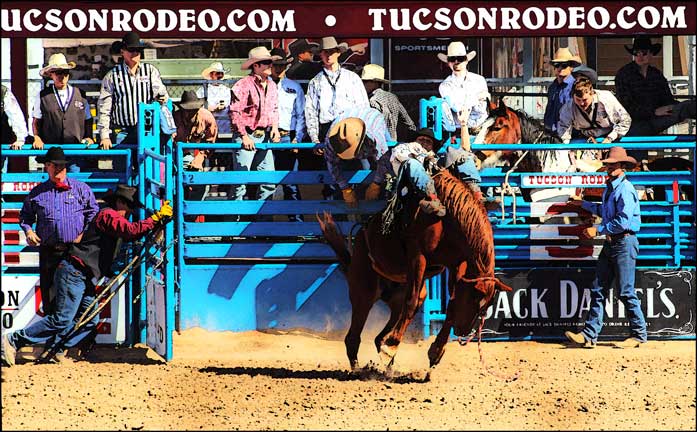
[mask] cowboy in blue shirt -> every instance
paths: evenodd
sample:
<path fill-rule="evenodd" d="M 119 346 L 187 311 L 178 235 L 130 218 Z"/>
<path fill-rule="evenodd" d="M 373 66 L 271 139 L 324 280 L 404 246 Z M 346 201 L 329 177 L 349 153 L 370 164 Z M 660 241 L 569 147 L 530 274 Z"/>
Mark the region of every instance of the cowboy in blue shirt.
<path fill-rule="evenodd" d="M 602 199 L 602 205 L 584 201 L 569 201 L 572 206 L 580 207 L 603 217 L 597 230 L 593 227 L 586 228 L 582 233 L 582 238 L 590 239 L 599 234 L 604 234 L 606 238 L 598 260 L 596 271 L 597 275 L 591 290 L 590 310 L 583 330 L 579 333 L 565 332 L 565 336 L 576 346 L 591 348 L 595 346 L 599 334 L 602 328 L 605 298 L 614 278 L 617 277 L 620 299 L 624 304 L 629 316 L 631 337 L 620 343 L 620 347 L 638 347 L 647 340 L 646 322 L 635 289 L 635 271 L 639 245 L 636 235 L 640 228 L 641 223 L 639 198 L 635 187 L 626 179 L 625 170 L 636 166 L 636 160 L 627 154 L 623 147 L 611 147 L 608 158 L 601 161 L 606 167 L 609 177 Z"/>

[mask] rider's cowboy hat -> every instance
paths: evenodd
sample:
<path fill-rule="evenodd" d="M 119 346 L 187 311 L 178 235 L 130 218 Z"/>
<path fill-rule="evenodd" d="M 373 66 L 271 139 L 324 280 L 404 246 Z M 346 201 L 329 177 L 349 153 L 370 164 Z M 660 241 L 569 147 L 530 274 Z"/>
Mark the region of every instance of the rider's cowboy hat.
<path fill-rule="evenodd" d="M 248 59 L 242 64 L 241 69 L 250 69 L 253 64 L 261 61 L 270 60 L 279 60 L 281 57 L 277 55 L 272 55 L 269 51 L 267 47 L 263 46 L 258 46 L 250 50 L 248 54 Z"/>
<path fill-rule="evenodd" d="M 580 57 L 571 54 L 570 48 L 560 47 L 555 53 L 551 63 L 562 63 L 564 62 L 571 63 L 572 66 L 578 66 L 582 64 Z"/>
<path fill-rule="evenodd" d="M 76 63 L 71 61 L 72 62 L 67 62 L 65 55 L 61 53 L 55 53 L 50 56 L 48 61 L 48 65 L 40 70 L 40 75 L 44 77 L 48 77 L 50 73 L 55 70 L 65 70 L 72 69 L 76 67 Z"/>
<path fill-rule="evenodd" d="M 416 141 L 418 137 L 422 136 L 430 138 L 434 142 L 433 151 L 435 154 L 439 151 L 443 144 L 442 140 L 437 139 L 434 134 L 433 130 L 430 128 L 422 128 L 414 133 L 412 141 Z"/>
<path fill-rule="evenodd" d="M 49 148 L 44 156 L 37 156 L 36 159 L 37 162 L 42 163 L 50 162 L 56 164 L 67 164 L 68 162 L 62 148 L 54 146 Z"/>
<path fill-rule="evenodd" d="M 650 37 L 643 35 L 637 37 L 633 39 L 633 45 L 624 45 L 625 48 L 630 54 L 635 55 L 636 51 L 641 50 L 646 50 L 650 51 L 652 55 L 656 55 L 661 49 L 661 43 L 652 43 Z"/>
<path fill-rule="evenodd" d="M 466 57 L 467 62 L 471 61 L 476 55 L 475 51 L 468 51 L 463 43 L 458 41 L 454 41 L 449 44 L 447 48 L 447 53 L 441 53 L 437 54 L 438 59 L 439 59 L 443 62 L 448 63 L 448 57 L 455 57 L 462 56 Z"/>
<path fill-rule="evenodd" d="M 307 39 L 297 39 L 288 45 L 288 49 L 291 57 L 297 58 L 298 54 L 305 52 L 310 52 L 314 53 L 318 52 L 319 48 L 319 44 L 307 41 Z"/>
<path fill-rule="evenodd" d="M 138 192 L 137 188 L 119 184 L 113 191 L 109 191 L 103 198 L 104 202 L 111 206 L 115 205 L 116 199 L 119 198 L 126 202 L 130 209 L 140 208 L 144 208 L 144 205 L 137 199 Z"/>
<path fill-rule="evenodd" d="M 593 69 L 585 65 L 581 65 L 574 68 L 571 73 L 574 78 L 578 78 L 578 76 L 584 76 L 590 79 L 591 83 L 595 86 L 597 82 L 598 76 L 597 72 Z"/>
<path fill-rule="evenodd" d="M 329 139 L 329 143 L 339 158 L 347 160 L 353 159 L 360 149 L 365 139 L 366 131 L 365 123 L 360 118 L 350 117 L 337 122 L 330 130 L 328 135 Z"/>
<path fill-rule="evenodd" d="M 374 81 L 382 83 L 388 83 L 389 81 L 384 78 L 385 74 L 385 70 L 382 66 L 375 64 L 366 64 L 363 68 L 361 75 L 361 80 L 366 81 Z"/>
<path fill-rule="evenodd" d="M 204 99 L 198 98 L 195 92 L 190 90 L 188 90 L 183 92 L 182 96 L 180 101 L 175 103 L 180 109 L 189 110 L 197 110 L 204 106 Z"/>
<path fill-rule="evenodd" d="M 274 60 L 273 63 L 275 65 L 286 65 L 292 62 L 293 61 L 293 57 L 291 57 L 287 56 L 286 52 L 281 48 L 273 48 L 270 52 L 272 56 L 276 56 L 281 57 L 277 60 Z"/>
<path fill-rule="evenodd" d="M 636 159 L 628 155 L 626 151 L 623 147 L 615 146 L 610 148 L 608 156 L 600 162 L 604 164 L 615 163 L 623 163 L 631 165 L 630 169 L 636 167 L 637 163 Z"/>
<path fill-rule="evenodd" d="M 323 37 L 320 42 L 319 51 L 324 50 L 338 49 L 342 53 L 348 50 L 348 44 L 344 42 L 339 44 L 334 37 L 331 36 L 327 37 Z"/>
<path fill-rule="evenodd" d="M 211 79 L 210 74 L 213 72 L 221 73 L 225 74 L 229 72 L 229 69 L 224 67 L 222 63 L 220 62 L 214 62 L 210 64 L 210 66 L 202 70 L 201 75 L 204 78 L 209 80 Z"/>

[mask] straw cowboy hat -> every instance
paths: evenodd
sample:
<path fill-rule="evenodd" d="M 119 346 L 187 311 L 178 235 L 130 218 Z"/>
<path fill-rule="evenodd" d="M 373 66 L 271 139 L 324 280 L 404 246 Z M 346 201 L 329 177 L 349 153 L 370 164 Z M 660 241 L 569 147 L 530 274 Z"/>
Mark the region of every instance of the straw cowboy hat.
<path fill-rule="evenodd" d="M 636 159 L 628 155 L 626 151 L 623 147 L 618 146 L 610 147 L 609 153 L 606 159 L 601 160 L 601 163 L 605 164 L 614 163 L 622 163 L 632 165 L 628 167 L 630 169 L 636 167 L 637 163 Z"/>
<path fill-rule="evenodd" d="M 281 57 L 277 60 L 274 60 L 273 63 L 275 65 L 286 65 L 292 62 L 293 61 L 293 57 L 291 57 L 287 56 L 286 52 L 281 48 L 273 48 L 270 52 L 272 56 L 276 56 Z"/>
<path fill-rule="evenodd" d="M 348 44 L 344 42 L 338 44 L 334 37 L 330 36 L 331 37 L 323 37 L 320 42 L 319 49 L 320 51 L 323 50 L 340 49 L 338 50 L 342 53 L 348 50 Z"/>
<path fill-rule="evenodd" d="M 329 133 L 329 142 L 332 147 L 339 158 L 347 160 L 353 159 L 360 149 L 365 139 L 366 131 L 365 123 L 360 118 L 351 117 L 340 121 L 332 127 Z"/>
<path fill-rule="evenodd" d="M 67 164 L 68 161 L 62 148 L 53 146 L 49 148 L 44 156 L 37 156 L 36 159 L 37 162 L 42 163 L 50 162 L 56 164 Z"/>
<path fill-rule="evenodd" d="M 51 54 L 48 61 L 48 65 L 40 70 L 40 75 L 44 77 L 48 77 L 51 71 L 56 70 L 65 70 L 72 69 L 76 67 L 76 63 L 71 61 L 72 62 L 67 62 L 65 55 L 61 53 Z"/>
<path fill-rule="evenodd" d="M 578 76 L 584 76 L 590 79 L 591 83 L 595 86 L 597 82 L 598 76 L 597 72 L 593 69 L 585 65 L 580 65 L 573 68 L 571 73 L 574 78 L 578 78 Z"/>
<path fill-rule="evenodd" d="M 229 72 L 229 68 L 224 68 L 223 64 L 220 62 L 214 62 L 210 64 L 210 66 L 202 70 L 201 74 L 203 78 L 210 80 L 211 79 L 210 74 L 212 72 L 224 73 L 225 74 Z"/>
<path fill-rule="evenodd" d="M 650 37 L 642 35 L 637 37 L 633 39 L 633 45 L 624 45 L 625 48 L 630 54 L 635 55 L 636 51 L 641 50 L 646 50 L 650 51 L 652 55 L 656 55 L 661 49 L 662 44 L 658 43 L 652 43 Z"/>
<path fill-rule="evenodd" d="M 270 53 L 267 47 L 263 46 L 259 46 L 251 49 L 248 54 L 248 59 L 242 64 L 241 69 L 250 69 L 253 64 L 261 61 L 268 60 L 278 60 L 282 57 L 275 55 L 275 56 Z"/>
<path fill-rule="evenodd" d="M 201 108 L 204 104 L 204 99 L 198 98 L 195 92 L 190 90 L 188 90 L 183 92 L 182 96 L 180 101 L 175 103 L 180 109 L 189 110 L 196 110 Z"/>
<path fill-rule="evenodd" d="M 132 209 L 137 208 L 144 208 L 144 205 L 137 199 L 138 190 L 137 188 L 119 184 L 114 190 L 107 193 L 103 198 L 106 203 L 113 206 L 116 202 L 116 198 L 120 198 L 126 202 L 128 206 Z"/>
<path fill-rule="evenodd" d="M 385 70 L 382 66 L 375 64 L 366 64 L 363 68 L 361 75 L 361 79 L 364 81 L 374 81 L 384 83 L 390 82 L 384 78 L 385 74 Z"/>
<path fill-rule="evenodd" d="M 579 56 L 571 54 L 569 48 L 563 47 L 558 49 L 557 49 L 551 62 L 552 63 L 561 63 L 565 62 L 570 63 L 574 66 L 579 66 L 582 62 Z"/>
<path fill-rule="evenodd" d="M 297 58 L 298 54 L 309 51 L 314 54 L 319 51 L 319 44 L 312 42 L 308 42 L 307 39 L 297 39 L 289 44 L 288 49 L 290 54 L 293 58 Z"/>
<path fill-rule="evenodd" d="M 448 57 L 466 57 L 467 62 L 471 61 L 476 55 L 475 51 L 468 51 L 463 43 L 458 41 L 454 41 L 449 44 L 447 49 L 447 53 L 441 53 L 437 54 L 438 59 L 439 59 L 443 62 L 448 63 Z"/>

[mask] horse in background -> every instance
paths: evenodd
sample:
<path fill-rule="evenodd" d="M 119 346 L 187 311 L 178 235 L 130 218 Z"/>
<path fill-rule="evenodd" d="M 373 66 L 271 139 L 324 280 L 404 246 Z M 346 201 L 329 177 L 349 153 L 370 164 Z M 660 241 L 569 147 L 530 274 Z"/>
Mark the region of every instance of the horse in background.
<path fill-rule="evenodd" d="M 383 212 L 376 214 L 358 231 L 352 248 L 348 245 L 329 213 L 317 217 L 324 236 L 338 257 L 340 266 L 347 279 L 352 310 L 351 326 L 345 338 L 347 354 L 352 369 L 356 369 L 360 336 L 371 308 L 380 298 L 388 304 L 391 314 L 386 326 L 375 338 L 375 345 L 384 364 L 389 368 L 393 364 L 397 349 L 407 328 L 426 296 L 425 278 L 441 273 L 446 266 L 449 270 L 449 300 L 444 325 L 427 352 L 431 368 L 440 362 L 452 328 L 457 336 L 465 336 L 471 331 L 478 316 L 483 313 L 497 290 L 512 291 L 494 276 L 494 255 L 493 232 L 483 205 L 470 189 L 445 169 L 432 176 L 438 197 L 448 211 L 442 219 L 419 212 L 416 200 L 406 200 L 404 212 L 411 221 L 405 229 L 394 229 L 385 234 L 382 230 Z"/>

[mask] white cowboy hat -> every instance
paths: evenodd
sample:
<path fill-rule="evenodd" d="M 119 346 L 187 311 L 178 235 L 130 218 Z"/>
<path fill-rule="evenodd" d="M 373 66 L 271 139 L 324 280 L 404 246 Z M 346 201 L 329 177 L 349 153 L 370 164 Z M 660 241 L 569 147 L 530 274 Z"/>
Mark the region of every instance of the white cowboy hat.
<path fill-rule="evenodd" d="M 275 55 L 271 54 L 267 47 L 263 46 L 259 46 L 251 49 L 248 54 L 248 59 L 242 64 L 241 69 L 249 69 L 255 63 L 266 60 L 278 60 L 282 57 Z"/>
<path fill-rule="evenodd" d="M 40 75 L 44 77 L 48 77 L 50 72 L 56 69 L 61 70 L 72 69 L 76 67 L 76 62 L 68 62 L 64 54 L 60 53 L 57 53 L 50 56 L 48 61 L 48 65 L 40 70 Z"/>
<path fill-rule="evenodd" d="M 385 70 L 382 66 L 375 64 L 366 64 L 363 68 L 361 75 L 361 79 L 364 81 L 374 81 L 384 83 L 390 82 L 384 78 L 385 74 Z"/>
<path fill-rule="evenodd" d="M 224 68 L 223 64 L 220 62 L 212 62 L 209 67 L 205 68 L 201 73 L 202 77 L 206 79 L 210 80 L 210 73 L 213 72 L 218 72 L 223 73 L 225 74 L 229 72 L 229 68 Z"/>
<path fill-rule="evenodd" d="M 571 51 L 565 47 L 560 47 L 555 53 L 551 63 L 561 63 L 565 62 L 572 63 L 572 66 L 578 66 L 582 64 L 580 57 L 576 55 L 572 55 Z"/>
<path fill-rule="evenodd" d="M 331 37 L 323 37 L 320 42 L 319 48 L 320 52 L 322 50 L 339 49 L 341 53 L 345 52 L 348 48 L 348 44 L 344 42 L 338 44 L 335 38 L 330 36 Z"/>
<path fill-rule="evenodd" d="M 476 52 L 472 51 L 468 52 L 465 46 L 462 42 L 457 41 L 449 43 L 447 50 L 447 54 L 443 53 L 440 53 L 436 56 L 443 62 L 448 63 L 448 57 L 455 57 L 462 56 L 466 57 L 467 62 L 471 61 L 476 55 Z"/>

